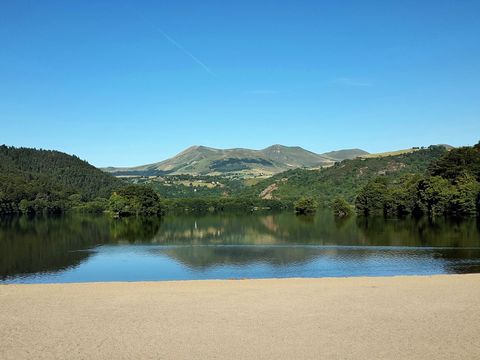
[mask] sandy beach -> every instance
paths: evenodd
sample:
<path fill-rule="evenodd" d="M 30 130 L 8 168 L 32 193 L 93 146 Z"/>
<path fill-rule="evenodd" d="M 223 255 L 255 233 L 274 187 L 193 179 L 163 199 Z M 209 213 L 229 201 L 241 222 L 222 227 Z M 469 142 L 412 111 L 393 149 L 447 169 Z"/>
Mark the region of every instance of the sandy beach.
<path fill-rule="evenodd" d="M 480 275 L 447 275 L 425 277 L 287 279 L 125 283 L 99 283 L 32 285 L 0 285 L 0 358 L 5 359 L 346 359 L 480 359 Z"/>

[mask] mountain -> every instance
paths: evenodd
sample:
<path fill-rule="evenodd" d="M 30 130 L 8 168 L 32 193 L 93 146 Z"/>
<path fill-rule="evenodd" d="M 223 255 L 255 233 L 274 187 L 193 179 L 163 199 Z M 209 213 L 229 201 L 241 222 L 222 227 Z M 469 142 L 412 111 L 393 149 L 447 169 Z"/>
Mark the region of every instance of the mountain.
<path fill-rule="evenodd" d="M 323 204 L 327 204 L 336 197 L 340 196 L 352 202 L 359 189 L 372 179 L 379 176 L 385 176 L 397 180 L 406 175 L 425 175 L 430 165 L 447 153 L 449 148 L 445 146 L 431 146 L 427 148 L 394 155 L 369 158 L 364 157 L 342 161 L 330 167 L 315 170 L 307 169 L 296 169 L 275 175 L 241 191 L 238 195 L 246 197 L 258 197 L 266 199 L 275 199 L 286 200 L 297 199 L 303 196 L 313 196 Z"/>
<path fill-rule="evenodd" d="M 338 161 L 340 161 L 348 159 L 353 159 L 355 158 L 369 155 L 369 153 L 363 150 L 359 149 L 345 149 L 343 150 L 333 151 L 325 153 L 323 155 L 334 159 Z"/>
<path fill-rule="evenodd" d="M 0 149 L 0 213 L 17 212 L 21 200 L 32 202 L 33 206 L 47 208 L 52 204 L 57 207 L 65 205 L 71 195 L 76 195 L 80 201 L 88 201 L 99 197 L 108 198 L 114 189 L 124 185 L 122 181 L 100 170 L 75 156 L 56 151 L 9 147 L 2 145 Z"/>
<path fill-rule="evenodd" d="M 228 149 L 218 149 L 202 146 L 193 146 L 171 158 L 157 163 L 127 168 L 120 168 L 110 167 L 101 169 L 117 176 L 140 175 L 177 175 L 181 174 L 198 175 L 212 175 L 239 174 L 247 176 L 270 175 L 297 168 L 315 168 L 331 166 L 336 162 L 364 155 L 369 153 L 362 150 L 356 149 L 341 150 L 323 154 L 317 154 L 299 147 L 290 147 L 276 144 L 261 150 L 256 150 L 240 148 Z"/>

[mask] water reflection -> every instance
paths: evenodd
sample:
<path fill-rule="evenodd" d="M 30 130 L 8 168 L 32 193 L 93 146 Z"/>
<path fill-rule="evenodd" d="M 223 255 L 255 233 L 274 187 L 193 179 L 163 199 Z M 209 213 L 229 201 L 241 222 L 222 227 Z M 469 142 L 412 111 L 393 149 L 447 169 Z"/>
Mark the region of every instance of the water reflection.
<path fill-rule="evenodd" d="M 480 229 L 477 220 L 456 221 L 419 219 L 350 218 L 338 221 L 329 214 L 321 213 L 312 218 L 304 218 L 283 213 L 271 215 L 180 217 L 168 217 L 164 219 L 111 219 L 107 217 L 72 216 L 39 218 L 13 218 L 0 220 L 0 280 L 8 282 L 143 280 L 247 277 L 334 276 L 480 272 Z"/>

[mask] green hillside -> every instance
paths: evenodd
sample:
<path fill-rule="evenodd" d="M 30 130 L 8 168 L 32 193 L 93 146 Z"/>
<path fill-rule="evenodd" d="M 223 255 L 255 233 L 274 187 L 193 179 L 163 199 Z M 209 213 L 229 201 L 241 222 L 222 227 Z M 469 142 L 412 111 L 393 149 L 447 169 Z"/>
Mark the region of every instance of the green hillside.
<path fill-rule="evenodd" d="M 379 176 L 383 176 L 397 179 L 406 174 L 425 174 L 431 162 L 439 158 L 448 151 L 442 146 L 432 146 L 428 148 L 399 155 L 374 158 L 359 158 L 340 162 L 331 167 L 317 170 L 297 169 L 278 174 L 242 191 L 242 196 L 253 196 L 285 200 L 297 199 L 303 196 L 311 196 L 317 199 L 322 204 L 330 203 L 333 198 L 340 196 L 352 203 L 358 190 L 372 179 Z"/>
<path fill-rule="evenodd" d="M 56 151 L 42 150 L 27 148 L 16 148 L 3 145 L 0 149 L 0 213 L 16 213 L 21 206 L 32 206 L 32 211 L 36 212 L 33 208 L 44 209 L 48 212 L 56 212 L 67 206 L 67 202 L 86 202 L 98 198 L 108 198 L 113 189 L 122 186 L 123 182 L 105 173 L 75 156 Z"/>

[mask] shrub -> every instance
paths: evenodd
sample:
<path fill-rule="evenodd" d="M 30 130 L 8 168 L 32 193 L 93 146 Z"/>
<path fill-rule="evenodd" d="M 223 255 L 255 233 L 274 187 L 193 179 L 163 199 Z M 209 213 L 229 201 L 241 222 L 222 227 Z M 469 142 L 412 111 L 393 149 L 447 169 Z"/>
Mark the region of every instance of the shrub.
<path fill-rule="evenodd" d="M 312 198 L 308 197 L 304 197 L 295 202 L 294 207 L 295 213 L 301 215 L 311 215 L 315 213 L 317 209 L 318 205 L 316 201 Z"/>
<path fill-rule="evenodd" d="M 335 216 L 340 218 L 350 216 L 353 212 L 352 208 L 348 202 L 343 198 L 338 197 L 334 200 L 332 204 L 333 211 Z"/>

